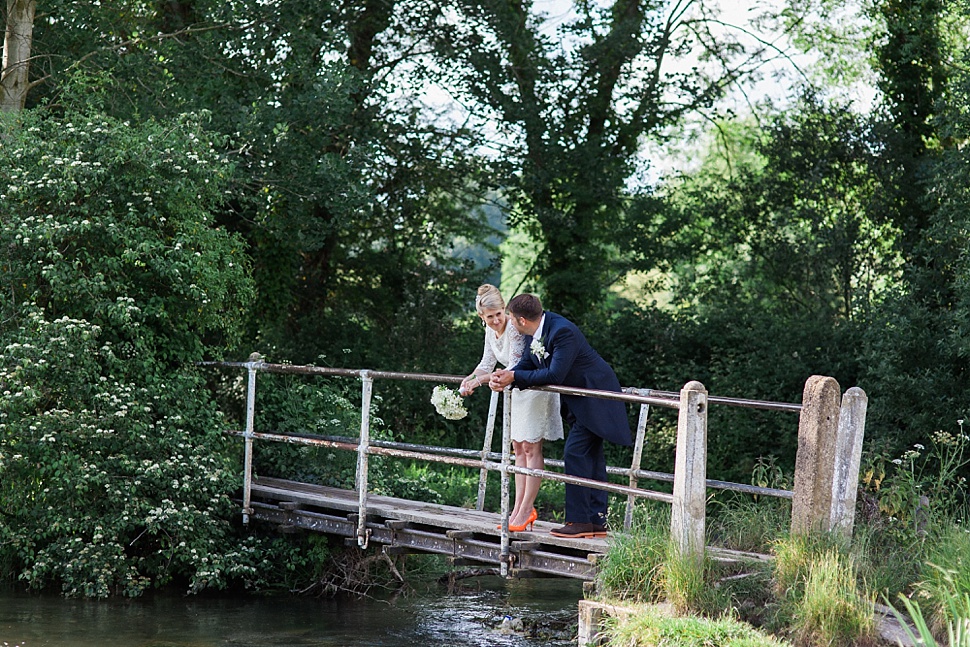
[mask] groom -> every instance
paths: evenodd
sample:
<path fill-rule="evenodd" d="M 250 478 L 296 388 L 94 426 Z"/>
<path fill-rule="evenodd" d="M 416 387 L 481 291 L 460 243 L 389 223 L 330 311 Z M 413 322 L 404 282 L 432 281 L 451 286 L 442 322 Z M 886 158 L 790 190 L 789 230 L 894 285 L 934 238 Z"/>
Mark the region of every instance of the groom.
<path fill-rule="evenodd" d="M 491 390 L 500 391 L 511 385 L 518 388 L 546 385 L 559 385 L 598 390 L 621 392 L 620 384 L 613 370 L 589 344 L 582 333 L 572 322 L 557 314 L 543 311 L 539 298 L 531 294 L 519 294 L 507 304 L 513 326 L 526 337 L 522 359 L 510 370 L 498 370 L 493 373 L 490 382 Z M 564 458 L 566 474 L 606 482 L 607 475 L 603 444 L 604 439 L 622 445 L 631 445 L 630 429 L 624 404 L 619 401 L 592 397 L 560 395 L 568 420 L 573 423 L 566 440 Z M 565 526 L 550 531 L 555 537 L 606 537 L 607 495 L 605 491 L 566 483 Z"/>

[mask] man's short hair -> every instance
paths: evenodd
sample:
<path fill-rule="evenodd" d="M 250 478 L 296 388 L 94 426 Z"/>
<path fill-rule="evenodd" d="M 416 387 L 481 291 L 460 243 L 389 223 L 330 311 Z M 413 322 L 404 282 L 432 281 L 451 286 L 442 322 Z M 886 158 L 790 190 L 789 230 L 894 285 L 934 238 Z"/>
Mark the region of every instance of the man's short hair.
<path fill-rule="evenodd" d="M 508 309 L 513 317 L 521 317 L 531 321 L 536 321 L 541 318 L 543 311 L 542 305 L 540 300 L 536 295 L 526 293 L 517 295 L 510 300 L 508 304 Z"/>

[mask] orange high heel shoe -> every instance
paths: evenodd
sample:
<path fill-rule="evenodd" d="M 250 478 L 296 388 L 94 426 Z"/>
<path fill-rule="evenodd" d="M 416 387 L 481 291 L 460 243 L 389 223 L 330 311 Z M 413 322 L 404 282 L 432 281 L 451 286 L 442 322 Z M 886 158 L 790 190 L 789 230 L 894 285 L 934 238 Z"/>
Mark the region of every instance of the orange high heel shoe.
<path fill-rule="evenodd" d="M 527 530 L 531 530 L 535 521 L 537 520 L 537 512 L 534 507 L 529 517 L 525 523 L 519 526 L 514 526 L 510 524 L 509 529 L 510 532 L 522 532 Z"/>

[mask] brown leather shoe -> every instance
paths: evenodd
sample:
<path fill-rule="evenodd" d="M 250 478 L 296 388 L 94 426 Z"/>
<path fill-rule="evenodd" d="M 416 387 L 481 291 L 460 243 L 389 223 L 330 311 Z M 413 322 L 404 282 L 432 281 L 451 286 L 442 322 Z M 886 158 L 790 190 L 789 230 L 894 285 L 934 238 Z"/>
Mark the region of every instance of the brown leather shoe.
<path fill-rule="evenodd" d="M 550 531 L 550 534 L 557 537 L 570 538 L 605 538 L 607 535 L 607 530 L 605 526 L 588 523 L 580 523 L 568 522 L 563 526 Z"/>

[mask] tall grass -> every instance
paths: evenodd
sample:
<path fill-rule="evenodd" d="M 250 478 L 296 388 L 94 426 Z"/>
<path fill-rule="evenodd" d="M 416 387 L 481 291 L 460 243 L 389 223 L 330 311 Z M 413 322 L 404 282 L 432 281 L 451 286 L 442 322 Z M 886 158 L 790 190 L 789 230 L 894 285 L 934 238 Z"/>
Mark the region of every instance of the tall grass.
<path fill-rule="evenodd" d="M 653 602 L 661 600 L 664 596 L 663 579 L 663 565 L 667 557 L 667 548 L 669 541 L 669 511 L 649 508 L 645 511 L 639 510 L 630 532 L 611 533 L 609 550 L 600 562 L 597 577 L 597 588 L 601 596 L 637 602 Z"/>
<path fill-rule="evenodd" d="M 799 644 L 830 645 L 853 645 L 873 636 L 875 626 L 873 615 L 874 609 L 874 599 L 859 593 L 856 582 L 856 574 L 852 559 L 833 550 L 829 550 L 814 559 L 811 564 L 801 600 L 798 602 L 794 625 Z"/>
<path fill-rule="evenodd" d="M 731 492 L 721 492 L 711 498 L 711 514 L 708 520 L 708 534 L 710 542 L 728 549 L 760 553 L 768 553 L 773 542 L 787 533 L 791 522 L 791 504 L 789 500 L 766 497 L 756 499 L 748 495 Z"/>
<path fill-rule="evenodd" d="M 963 527 L 953 526 L 936 540 L 927 553 L 927 565 L 920 580 L 916 585 L 914 596 L 918 599 L 926 614 L 929 628 L 939 635 L 961 615 L 964 620 L 970 616 L 961 602 L 970 594 L 970 535 Z"/>
<path fill-rule="evenodd" d="M 928 647 L 937 647 L 942 644 L 948 647 L 970 647 L 970 594 L 965 593 L 961 595 L 951 592 L 946 601 L 948 619 L 943 628 L 944 632 L 931 630 L 919 604 L 904 596 L 900 596 L 907 612 L 915 627 L 915 632 L 910 628 L 906 617 L 894 607 L 892 611 L 913 644 Z M 940 642 L 936 639 L 941 633 L 946 636 Z"/>
<path fill-rule="evenodd" d="M 818 533 L 805 535 L 795 535 L 777 543 L 775 565 L 775 590 L 778 601 L 778 612 L 774 623 L 780 627 L 789 626 L 802 645 L 846 645 L 863 643 L 871 640 L 875 629 L 873 617 L 874 596 L 859 588 L 856 560 L 851 553 L 849 542 L 837 533 Z"/>

